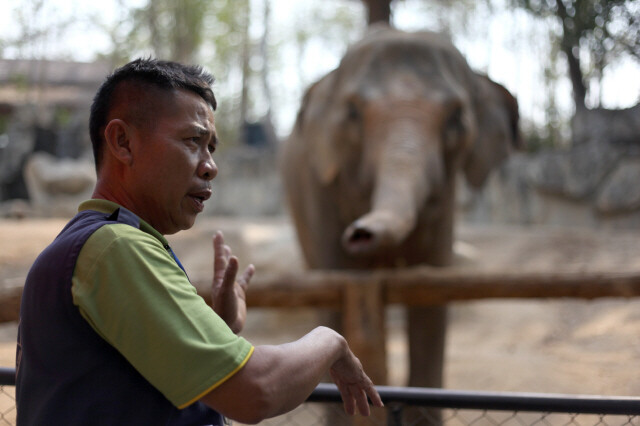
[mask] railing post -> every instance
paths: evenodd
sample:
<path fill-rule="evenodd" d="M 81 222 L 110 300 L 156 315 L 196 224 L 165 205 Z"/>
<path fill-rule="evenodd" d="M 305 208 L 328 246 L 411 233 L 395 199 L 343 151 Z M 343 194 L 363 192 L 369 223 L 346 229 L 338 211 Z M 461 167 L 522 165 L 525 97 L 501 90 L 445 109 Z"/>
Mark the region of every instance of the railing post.
<path fill-rule="evenodd" d="M 402 426 L 403 405 L 396 403 L 388 407 L 388 411 L 387 426 Z"/>

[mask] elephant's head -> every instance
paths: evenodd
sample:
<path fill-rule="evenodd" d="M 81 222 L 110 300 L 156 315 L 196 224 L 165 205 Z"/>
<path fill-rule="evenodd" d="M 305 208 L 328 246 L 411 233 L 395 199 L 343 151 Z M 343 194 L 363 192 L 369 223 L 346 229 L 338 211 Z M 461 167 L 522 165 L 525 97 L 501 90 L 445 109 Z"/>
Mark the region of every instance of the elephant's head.
<path fill-rule="evenodd" d="M 350 253 L 368 255 L 401 244 L 418 224 L 443 215 L 452 216 L 455 173 L 462 169 L 473 186 L 481 185 L 489 173 L 506 155 L 518 138 L 517 126 L 518 116 L 516 100 L 501 86 L 471 71 L 465 60 L 450 42 L 433 33 L 407 33 L 385 28 L 374 28 L 367 37 L 348 51 L 338 68 L 314 85 L 306 94 L 294 131 L 304 142 L 312 169 L 319 185 L 326 187 L 333 186 L 347 196 L 337 207 L 347 225 L 342 238 L 343 247 Z"/>

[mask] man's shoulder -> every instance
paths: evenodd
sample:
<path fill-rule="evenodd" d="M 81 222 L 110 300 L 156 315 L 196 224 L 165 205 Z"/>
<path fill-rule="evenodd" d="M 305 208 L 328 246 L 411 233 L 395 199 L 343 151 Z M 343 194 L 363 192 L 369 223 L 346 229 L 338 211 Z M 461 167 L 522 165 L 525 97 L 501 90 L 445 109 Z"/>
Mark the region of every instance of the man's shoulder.
<path fill-rule="evenodd" d="M 104 278 L 110 277 L 114 282 L 122 282 L 127 277 L 126 282 L 130 279 L 142 281 L 139 275 L 150 268 L 154 270 L 165 270 L 172 260 L 162 243 L 152 235 L 132 226 L 119 223 L 107 223 L 96 230 L 88 239 L 80 251 L 74 275 L 76 279 L 92 282 L 96 281 L 96 274 Z"/>
<path fill-rule="evenodd" d="M 126 224 L 118 223 L 107 223 L 96 230 L 91 236 L 86 244 L 102 247 L 112 246 L 126 248 L 138 246 L 155 247 L 164 249 L 163 243 L 152 235 L 138 228 Z"/>

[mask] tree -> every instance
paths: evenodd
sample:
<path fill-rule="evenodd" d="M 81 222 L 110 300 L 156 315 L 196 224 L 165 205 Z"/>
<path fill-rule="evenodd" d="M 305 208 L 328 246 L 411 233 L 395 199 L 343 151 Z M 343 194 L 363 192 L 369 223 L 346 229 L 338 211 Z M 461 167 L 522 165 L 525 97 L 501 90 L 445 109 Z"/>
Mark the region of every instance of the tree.
<path fill-rule="evenodd" d="M 393 0 L 363 0 L 367 8 L 368 12 L 368 24 L 370 25 L 378 22 L 382 22 L 390 24 L 391 20 L 391 4 Z"/>
<path fill-rule="evenodd" d="M 199 48 L 202 44 L 204 37 L 204 29 L 205 19 L 212 2 L 205 0 L 149 0 L 145 6 L 135 10 L 133 15 L 135 23 L 131 30 L 130 37 L 134 39 L 147 39 L 146 41 L 151 48 L 154 56 L 186 63 L 192 63 Z"/>
<path fill-rule="evenodd" d="M 220 117 L 217 124 L 218 130 L 224 140 L 229 141 L 235 140 L 238 134 L 238 111 L 240 106 L 236 100 L 239 89 L 228 83 L 232 76 L 241 75 L 245 72 L 242 47 L 248 35 L 249 15 L 249 0 L 149 0 L 137 9 L 127 5 L 127 0 L 118 0 L 120 15 L 115 22 L 101 25 L 102 29 L 111 39 L 114 49 L 107 55 L 114 67 L 121 65 L 136 57 L 148 56 L 188 63 L 202 63 L 216 76 L 217 80 L 226 82 L 216 88 L 216 95 L 224 106 L 216 113 Z M 96 17 L 96 21 L 100 24 L 100 17 Z"/>
<path fill-rule="evenodd" d="M 591 82 L 600 80 L 605 66 L 624 54 L 631 55 L 640 61 L 640 1 L 636 0 L 511 0 L 516 6 L 525 8 L 535 16 L 545 18 L 554 18 L 559 29 L 558 33 L 552 33 L 559 48 L 565 55 L 567 61 L 569 77 L 573 88 L 573 98 L 577 113 L 587 108 L 587 96 Z"/>

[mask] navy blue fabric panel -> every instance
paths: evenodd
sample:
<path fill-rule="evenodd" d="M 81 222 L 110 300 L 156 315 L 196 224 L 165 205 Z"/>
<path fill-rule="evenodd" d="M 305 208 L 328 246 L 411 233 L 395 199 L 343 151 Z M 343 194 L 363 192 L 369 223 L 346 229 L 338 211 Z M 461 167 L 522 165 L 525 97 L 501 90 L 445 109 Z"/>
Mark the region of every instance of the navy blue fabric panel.
<path fill-rule="evenodd" d="M 219 414 L 198 402 L 182 410 L 176 408 L 132 367 L 118 351 L 96 333 L 80 314 L 72 299 L 71 281 L 76 261 L 82 247 L 91 234 L 103 225 L 111 223 L 124 223 L 139 228 L 139 217 L 121 207 L 111 215 L 89 210 L 78 213 L 49 246 L 40 254 L 28 274 L 23 293 L 18 338 L 16 396 L 19 425 L 61 424 L 70 425 L 103 424 L 107 425 L 152 424 L 183 425 L 224 424 Z"/>

